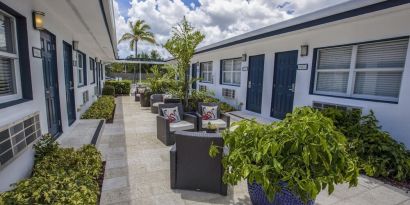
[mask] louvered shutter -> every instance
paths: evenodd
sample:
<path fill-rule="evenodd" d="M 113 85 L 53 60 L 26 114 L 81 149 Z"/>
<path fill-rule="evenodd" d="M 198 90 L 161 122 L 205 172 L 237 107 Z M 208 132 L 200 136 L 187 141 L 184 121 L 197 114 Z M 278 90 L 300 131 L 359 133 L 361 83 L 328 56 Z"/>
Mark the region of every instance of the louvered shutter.
<path fill-rule="evenodd" d="M 372 68 L 404 68 L 405 61 L 407 52 L 408 43 L 408 39 L 403 39 L 401 40 L 397 40 L 384 42 L 380 42 L 368 44 L 359 45 L 358 48 L 356 66 L 357 69 Z"/>
<path fill-rule="evenodd" d="M 351 62 L 352 50 L 352 46 L 344 46 L 342 47 L 338 47 L 322 49 L 319 50 L 318 57 L 316 91 L 324 92 L 339 93 L 345 94 L 347 91 L 349 76 L 349 70 Z"/>
<path fill-rule="evenodd" d="M 354 94 L 374 96 L 397 98 L 399 97 L 402 75 L 405 63 L 407 53 L 408 39 L 401 39 L 403 40 L 398 40 L 359 45 L 356 64 L 356 70 Z"/>
<path fill-rule="evenodd" d="M 16 94 L 14 78 L 13 65 L 13 61 L 14 60 L 1 57 L 0 58 L 0 96 Z"/>
<path fill-rule="evenodd" d="M 318 70 L 333 69 L 349 69 L 350 67 L 352 52 L 352 46 L 342 46 L 344 47 L 340 47 L 328 48 L 319 50 L 318 69 Z"/>

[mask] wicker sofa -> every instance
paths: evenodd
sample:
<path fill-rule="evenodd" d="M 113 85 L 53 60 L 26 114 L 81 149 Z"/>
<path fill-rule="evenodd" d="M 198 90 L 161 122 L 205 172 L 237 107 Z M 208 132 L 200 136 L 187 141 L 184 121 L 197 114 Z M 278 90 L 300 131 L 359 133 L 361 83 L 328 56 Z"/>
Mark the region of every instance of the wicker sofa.
<path fill-rule="evenodd" d="M 171 189 L 183 189 L 201 191 L 213 193 L 217 193 L 227 196 L 227 185 L 223 183 L 222 179 L 223 175 L 222 156 L 222 152 L 212 159 L 209 155 L 209 147 L 213 144 L 222 148 L 224 144 L 222 137 L 218 134 L 195 132 L 177 131 L 175 134 L 175 144 L 170 151 L 170 159 Z"/>
<path fill-rule="evenodd" d="M 175 141 L 174 136 L 174 132 L 179 131 L 197 131 L 197 117 L 194 115 L 184 113 L 183 107 L 181 103 L 168 103 L 164 104 L 159 104 L 159 112 L 156 119 L 157 121 L 157 139 L 158 139 L 164 144 L 168 146 L 174 144 Z M 162 110 L 164 108 L 175 108 L 173 107 L 177 107 L 181 121 L 176 123 L 170 123 L 167 118 L 165 118 L 163 113 Z"/>

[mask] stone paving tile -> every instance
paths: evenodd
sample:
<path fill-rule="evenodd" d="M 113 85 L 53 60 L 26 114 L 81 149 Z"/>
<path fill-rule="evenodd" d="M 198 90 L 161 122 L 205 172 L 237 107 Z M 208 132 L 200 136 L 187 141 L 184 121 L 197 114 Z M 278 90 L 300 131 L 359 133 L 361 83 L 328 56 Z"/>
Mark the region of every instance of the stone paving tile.
<path fill-rule="evenodd" d="M 169 156 L 169 147 L 162 144 L 156 137 L 156 123 L 155 114 L 151 114 L 149 108 L 141 108 L 139 102 L 134 102 L 133 97 L 121 97 L 116 99 L 117 105 L 114 123 L 105 126 L 102 138 L 99 147 L 107 161 L 105 177 L 105 187 L 101 197 L 101 204 L 116 204 L 121 205 L 125 204 L 138 205 L 193 205 L 224 204 L 251 205 L 245 181 L 233 187 L 229 185 L 228 196 L 193 191 L 179 190 L 171 190 L 170 185 Z M 329 196 L 326 189 L 320 193 L 316 200 L 317 205 L 340 205 L 345 204 L 354 205 L 379 204 L 388 205 L 399 204 L 410 205 L 410 196 L 402 191 L 394 188 L 372 178 L 361 176 L 359 180 L 359 187 L 348 189 L 347 185 L 337 185 L 333 194 Z M 239 120 L 239 117 L 233 117 L 232 121 Z"/>

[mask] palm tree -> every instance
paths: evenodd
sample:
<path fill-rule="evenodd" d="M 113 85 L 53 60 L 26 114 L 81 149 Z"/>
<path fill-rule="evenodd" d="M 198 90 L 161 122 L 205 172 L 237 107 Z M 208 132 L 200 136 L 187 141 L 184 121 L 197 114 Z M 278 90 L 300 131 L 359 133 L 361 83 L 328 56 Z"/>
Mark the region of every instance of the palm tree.
<path fill-rule="evenodd" d="M 130 20 L 129 25 L 131 32 L 124 33 L 123 35 L 119 41 L 119 43 L 125 41 L 129 41 L 130 43 L 130 47 L 133 51 L 135 47 L 135 55 L 133 56 L 137 57 L 137 45 L 139 41 L 145 41 L 153 44 L 156 42 L 154 37 L 154 33 L 150 32 L 151 27 L 147 24 L 146 24 L 144 20 L 137 20 L 134 25 Z"/>

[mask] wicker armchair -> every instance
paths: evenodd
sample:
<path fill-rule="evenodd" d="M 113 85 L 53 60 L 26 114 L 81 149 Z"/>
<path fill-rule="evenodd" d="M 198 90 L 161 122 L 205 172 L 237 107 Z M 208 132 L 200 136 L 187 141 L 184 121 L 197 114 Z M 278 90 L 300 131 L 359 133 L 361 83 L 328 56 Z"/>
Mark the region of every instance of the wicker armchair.
<path fill-rule="evenodd" d="M 159 109 L 158 105 L 161 104 L 165 103 L 164 102 L 164 94 L 152 94 L 150 97 L 150 103 L 151 109 L 151 113 L 153 113 L 157 114 L 158 112 L 158 107 Z"/>
<path fill-rule="evenodd" d="M 209 123 L 216 126 L 219 129 L 225 129 L 230 127 L 230 116 L 227 115 L 223 113 L 221 113 L 220 106 L 219 107 L 218 103 L 205 103 L 200 102 L 198 105 L 197 109 L 198 109 L 197 113 L 198 121 L 198 130 L 200 130 L 201 131 L 206 129 Z M 218 107 L 217 112 L 217 120 L 203 120 L 202 117 L 202 106 L 216 106 Z"/>
<path fill-rule="evenodd" d="M 223 175 L 222 156 L 222 152 L 212 159 L 209 155 L 209 149 L 212 144 L 221 147 L 225 146 L 222 137 L 218 134 L 179 131 L 175 133 L 175 145 L 171 148 L 170 155 L 170 163 L 171 185 L 171 189 L 181 189 L 194 190 L 215 193 L 227 196 L 227 185 L 223 183 L 222 179 Z"/>
<path fill-rule="evenodd" d="M 174 132 L 179 131 L 187 130 L 192 131 L 197 131 L 197 118 L 195 115 L 187 114 L 184 113 L 183 107 L 181 103 L 168 103 L 166 104 L 159 104 L 159 109 L 158 107 L 159 113 L 156 118 L 157 122 L 157 139 L 158 139 L 164 144 L 168 146 L 174 144 L 175 141 L 174 136 Z M 178 107 L 178 111 L 180 116 L 181 122 L 171 123 L 164 116 L 163 112 L 162 111 L 163 108 L 175 108 L 173 107 Z"/>
<path fill-rule="evenodd" d="M 141 97 L 141 94 L 144 93 L 147 88 L 145 87 L 139 86 L 141 87 L 137 87 L 135 93 L 135 101 L 140 101 Z"/>

